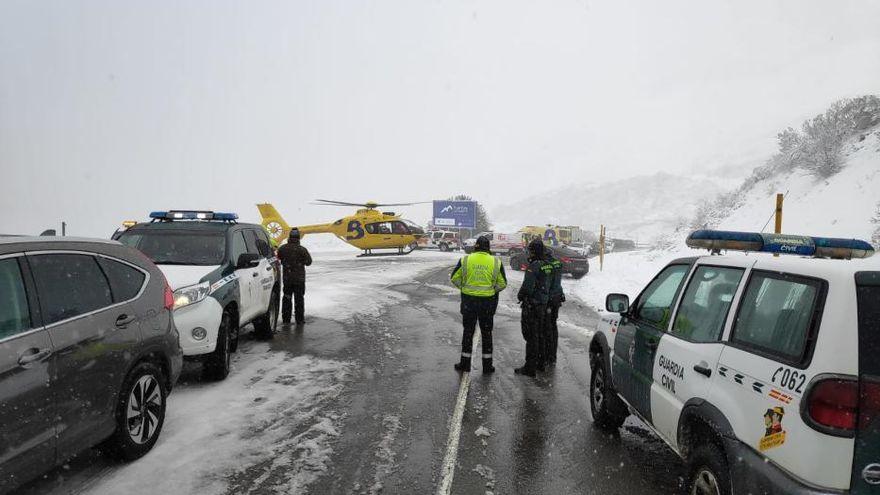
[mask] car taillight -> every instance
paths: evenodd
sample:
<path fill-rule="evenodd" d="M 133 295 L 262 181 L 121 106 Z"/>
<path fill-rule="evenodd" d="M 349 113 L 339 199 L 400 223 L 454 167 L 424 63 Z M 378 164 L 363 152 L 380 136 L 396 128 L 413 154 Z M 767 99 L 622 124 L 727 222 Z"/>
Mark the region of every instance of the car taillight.
<path fill-rule="evenodd" d="M 880 382 L 867 381 L 863 376 L 860 395 L 859 428 L 863 431 L 868 429 L 873 422 L 880 420 Z"/>
<path fill-rule="evenodd" d="M 812 386 L 809 395 L 806 399 L 807 405 L 806 412 L 810 420 L 818 426 L 846 432 L 852 431 L 856 428 L 859 409 L 859 384 L 857 380 L 841 378 L 831 378 L 820 381 Z"/>
<path fill-rule="evenodd" d="M 166 278 L 165 282 L 164 293 L 164 307 L 168 310 L 172 310 L 174 306 L 174 298 L 173 291 L 170 286 Z"/>
<path fill-rule="evenodd" d="M 572 261 L 572 259 L 567 257 L 562 257 L 561 260 L 564 263 L 571 263 Z"/>

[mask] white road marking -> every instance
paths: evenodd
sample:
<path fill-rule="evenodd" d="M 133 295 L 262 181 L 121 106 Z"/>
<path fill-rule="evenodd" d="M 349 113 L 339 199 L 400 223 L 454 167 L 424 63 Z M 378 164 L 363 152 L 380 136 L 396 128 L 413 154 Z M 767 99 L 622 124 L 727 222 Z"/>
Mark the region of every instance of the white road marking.
<path fill-rule="evenodd" d="M 442 466 L 440 483 L 437 491 L 438 495 L 449 495 L 451 491 L 457 459 L 457 455 L 464 412 L 468 394 L 470 382 L 470 371 L 462 373 L 457 400 L 450 424 L 450 428 L 445 456 Z M 476 332 L 473 346 L 474 350 L 480 344 L 480 334 Z"/>

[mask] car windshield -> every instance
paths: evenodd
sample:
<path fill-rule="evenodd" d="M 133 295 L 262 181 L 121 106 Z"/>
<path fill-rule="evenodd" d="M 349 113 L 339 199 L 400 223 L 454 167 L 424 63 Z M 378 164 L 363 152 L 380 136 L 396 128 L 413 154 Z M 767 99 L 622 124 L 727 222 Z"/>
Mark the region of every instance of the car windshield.
<path fill-rule="evenodd" d="M 225 237 L 222 232 L 140 230 L 136 232 L 127 232 L 120 237 L 119 241 L 124 244 L 138 249 L 157 264 L 190 265 L 218 265 L 224 260 L 226 248 Z"/>

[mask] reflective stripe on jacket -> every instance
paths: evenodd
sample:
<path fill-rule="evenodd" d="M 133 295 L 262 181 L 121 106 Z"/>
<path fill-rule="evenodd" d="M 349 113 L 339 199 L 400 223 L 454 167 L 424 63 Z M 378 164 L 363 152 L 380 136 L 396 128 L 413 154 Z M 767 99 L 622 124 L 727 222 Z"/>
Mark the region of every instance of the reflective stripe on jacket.
<path fill-rule="evenodd" d="M 472 254 L 464 256 L 456 267 L 451 276 L 451 281 L 464 294 L 477 297 L 491 297 L 505 289 L 507 285 L 500 259 L 488 253 L 479 251 Z"/>

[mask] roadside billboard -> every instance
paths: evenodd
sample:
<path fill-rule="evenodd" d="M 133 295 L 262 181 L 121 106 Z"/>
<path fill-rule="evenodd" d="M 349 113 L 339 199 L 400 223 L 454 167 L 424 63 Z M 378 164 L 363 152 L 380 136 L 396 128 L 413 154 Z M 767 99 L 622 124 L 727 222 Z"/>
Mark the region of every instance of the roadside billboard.
<path fill-rule="evenodd" d="M 476 228 L 476 219 L 477 203 L 472 201 L 433 200 L 433 222 L 436 227 L 448 227 L 474 229 Z"/>

